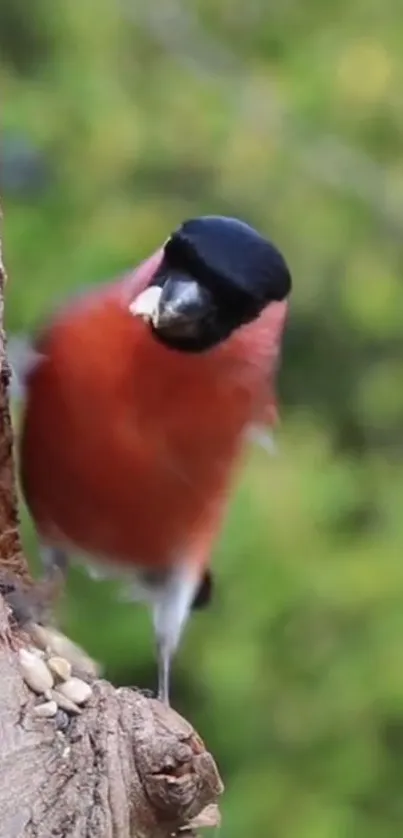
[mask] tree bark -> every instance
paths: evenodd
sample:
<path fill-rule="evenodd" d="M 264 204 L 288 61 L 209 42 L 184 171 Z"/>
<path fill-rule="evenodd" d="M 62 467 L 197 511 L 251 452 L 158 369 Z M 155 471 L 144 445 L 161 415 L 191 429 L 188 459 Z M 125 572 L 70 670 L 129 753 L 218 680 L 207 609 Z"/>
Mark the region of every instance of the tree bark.
<path fill-rule="evenodd" d="M 116 689 L 104 680 L 89 677 L 93 694 L 79 714 L 71 715 L 60 710 L 51 718 L 38 717 L 35 712 L 39 699 L 23 680 L 19 656 L 20 648 L 32 648 L 33 640 L 10 604 L 14 600 L 0 596 L 0 838 L 152 838 L 161 838 L 178 833 L 185 834 L 201 826 L 216 826 L 220 819 L 216 802 L 223 788 L 214 760 L 193 728 L 173 710 L 137 691 L 126 688 Z M 35 589 L 21 546 L 13 456 L 13 439 L 8 396 L 10 376 L 3 325 L 4 292 L 7 281 L 2 259 L 0 241 L 0 585 L 4 594 L 9 582 L 21 590 Z"/>

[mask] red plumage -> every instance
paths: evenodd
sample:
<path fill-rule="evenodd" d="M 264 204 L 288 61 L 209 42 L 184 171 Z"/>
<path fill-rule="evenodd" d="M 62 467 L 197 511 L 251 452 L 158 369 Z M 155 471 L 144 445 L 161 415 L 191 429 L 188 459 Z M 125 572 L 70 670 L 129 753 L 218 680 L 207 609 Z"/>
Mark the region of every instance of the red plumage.
<path fill-rule="evenodd" d="M 202 355 L 180 355 L 154 340 L 144 322 L 129 312 L 128 303 L 139 293 L 150 277 L 155 264 L 154 257 L 137 272 L 108 289 L 97 290 L 72 305 L 41 335 L 35 349 L 45 357 L 33 369 L 27 380 L 27 398 L 21 444 L 21 477 L 24 494 L 41 536 L 53 543 L 70 544 L 91 555 L 109 558 L 114 561 L 153 568 L 171 566 L 179 552 L 202 566 L 208 563 L 210 549 L 247 424 L 274 416 L 275 404 L 273 380 L 287 303 L 276 303 L 267 308 L 257 321 L 240 329 L 224 343 Z"/>

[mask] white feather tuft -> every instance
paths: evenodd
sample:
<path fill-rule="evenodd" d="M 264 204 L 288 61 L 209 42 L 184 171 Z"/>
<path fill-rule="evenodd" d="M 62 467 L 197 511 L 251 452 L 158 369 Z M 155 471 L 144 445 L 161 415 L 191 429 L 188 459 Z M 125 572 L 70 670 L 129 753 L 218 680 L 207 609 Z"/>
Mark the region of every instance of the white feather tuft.
<path fill-rule="evenodd" d="M 140 316 L 146 320 L 152 320 L 153 316 L 155 315 L 162 291 L 162 288 L 155 286 L 150 286 L 136 297 L 129 307 L 129 311 L 135 316 Z"/>
<path fill-rule="evenodd" d="M 11 335 L 7 341 L 7 355 L 11 372 L 10 391 L 10 397 L 14 400 L 19 401 L 24 399 L 26 390 L 25 385 L 26 378 L 33 369 L 46 357 L 34 350 L 31 340 L 27 337 L 22 335 Z"/>
<path fill-rule="evenodd" d="M 247 439 L 251 442 L 258 445 L 270 455 L 274 457 L 277 453 L 278 449 L 273 437 L 263 426 L 253 425 L 247 429 Z"/>

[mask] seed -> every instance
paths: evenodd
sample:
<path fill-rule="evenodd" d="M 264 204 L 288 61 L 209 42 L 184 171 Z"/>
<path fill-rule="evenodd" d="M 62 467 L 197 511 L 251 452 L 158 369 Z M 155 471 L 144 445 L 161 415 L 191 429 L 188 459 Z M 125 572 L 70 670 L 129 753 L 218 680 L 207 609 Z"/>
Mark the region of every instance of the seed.
<path fill-rule="evenodd" d="M 76 644 L 64 635 L 53 628 L 45 628 L 34 623 L 29 624 L 29 631 L 33 640 L 40 648 L 45 650 L 53 657 L 62 657 L 68 660 L 74 668 L 87 674 L 96 677 L 99 673 L 99 665 L 94 661 Z"/>
<path fill-rule="evenodd" d="M 59 708 L 71 714 L 79 714 L 83 711 L 71 700 L 67 697 L 62 694 L 58 689 L 52 689 L 52 698 L 56 701 Z"/>
<path fill-rule="evenodd" d="M 23 677 L 28 686 L 35 692 L 40 694 L 45 692 L 53 686 L 54 680 L 52 675 L 45 662 L 34 653 L 22 648 L 19 652 L 19 661 Z"/>
<path fill-rule="evenodd" d="M 58 656 L 52 656 L 47 660 L 47 665 L 57 680 L 66 681 L 70 678 L 71 672 L 72 667 L 70 662 L 65 658 Z"/>
<path fill-rule="evenodd" d="M 51 700 L 44 703 L 38 705 L 33 708 L 33 713 L 37 716 L 41 717 L 50 718 L 55 716 L 57 712 L 57 704 L 55 700 Z"/>
<path fill-rule="evenodd" d="M 87 683 L 76 677 L 72 677 L 58 685 L 58 692 L 62 693 L 67 698 L 79 705 L 84 704 L 90 697 L 92 693 L 92 688 Z"/>

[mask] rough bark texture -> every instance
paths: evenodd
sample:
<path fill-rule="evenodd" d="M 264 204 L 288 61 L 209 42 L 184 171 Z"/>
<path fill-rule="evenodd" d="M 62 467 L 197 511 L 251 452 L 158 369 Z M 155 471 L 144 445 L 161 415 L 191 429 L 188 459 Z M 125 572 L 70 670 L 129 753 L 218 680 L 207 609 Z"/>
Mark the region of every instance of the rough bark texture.
<path fill-rule="evenodd" d="M 115 689 L 104 680 L 92 680 L 93 694 L 80 715 L 69 716 L 61 710 L 51 719 L 39 718 L 32 712 L 38 700 L 22 679 L 17 652 L 19 647 L 30 642 L 27 635 L 12 618 L 9 605 L 0 597 L 0 838 L 152 838 L 160 838 L 200 826 L 215 826 L 218 822 L 217 799 L 222 792 L 222 784 L 214 761 L 197 734 L 185 720 L 156 701 L 130 689 Z M 12 452 L 13 442 L 7 391 L 10 374 L 6 358 L 3 325 L 4 291 L 6 281 L 0 248 L 0 582 L 12 578 L 22 589 L 33 586 L 19 537 L 17 503 Z"/>
<path fill-rule="evenodd" d="M 0 557 L 2 570 L 13 572 L 24 586 L 30 584 L 30 576 L 28 566 L 22 551 L 18 528 L 17 502 L 13 458 L 13 438 L 8 398 L 8 386 L 10 378 L 10 369 L 7 361 L 5 349 L 5 335 L 3 326 L 4 306 L 4 294 L 7 281 L 2 255 L 2 245 L 0 237 Z"/>

